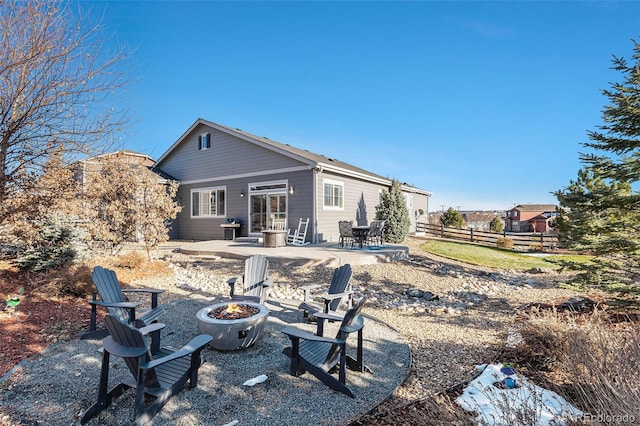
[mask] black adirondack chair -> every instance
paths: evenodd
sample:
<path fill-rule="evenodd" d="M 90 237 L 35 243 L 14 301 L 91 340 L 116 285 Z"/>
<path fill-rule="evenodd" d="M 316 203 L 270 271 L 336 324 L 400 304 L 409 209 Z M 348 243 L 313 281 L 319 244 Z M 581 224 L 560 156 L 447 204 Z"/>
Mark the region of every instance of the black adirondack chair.
<path fill-rule="evenodd" d="M 211 336 L 202 334 L 195 337 L 186 345 L 178 351 L 163 348 L 153 355 L 142 337 L 151 331 L 159 330 L 166 325 L 158 323 L 139 329 L 122 322 L 110 315 L 105 315 L 105 323 L 111 335 L 103 340 L 101 373 L 98 391 L 97 402 L 85 411 L 81 419 L 81 425 L 85 423 L 109 406 L 111 402 L 129 388 L 135 388 L 135 418 L 131 425 L 142 425 L 150 421 L 162 408 L 169 399 L 186 386 L 193 388 L 197 387 L 198 371 L 201 364 L 201 352 L 213 338 Z M 110 355 L 123 357 L 132 375 L 107 392 Z M 145 407 L 145 394 L 156 398 Z"/>
<path fill-rule="evenodd" d="M 322 301 L 322 305 L 319 305 L 312 300 L 312 290 L 322 287 L 320 284 L 313 284 L 299 287 L 304 293 L 304 301 L 299 305 L 299 309 L 303 311 L 305 319 L 310 316 L 314 317 L 317 312 L 331 313 L 335 313 L 340 305 L 343 301 L 347 302 L 348 308 L 352 308 L 352 298 L 353 292 L 350 287 L 350 281 L 352 274 L 352 269 L 350 264 L 345 264 L 340 267 L 335 269 L 328 290 L 325 294 L 318 295 L 317 299 Z"/>
<path fill-rule="evenodd" d="M 92 279 L 96 288 L 90 301 L 91 309 L 89 332 L 82 334 L 81 339 L 104 338 L 108 333 L 107 329 L 98 330 L 96 325 L 97 307 L 102 306 L 106 308 L 109 314 L 117 318 L 121 321 L 140 328 L 155 322 L 165 311 L 163 307 L 158 305 L 158 295 L 165 290 L 155 289 L 122 289 L 114 271 L 97 265 L 92 272 Z M 141 302 L 129 302 L 124 293 L 146 293 L 151 295 L 151 309 L 144 311 L 135 311 Z M 152 349 L 154 353 L 159 347 L 159 333 L 153 333 L 152 338 Z"/>
<path fill-rule="evenodd" d="M 263 305 L 268 297 L 270 287 L 273 281 L 268 275 L 268 268 L 269 262 L 267 258 L 260 254 L 249 257 L 245 261 L 245 265 L 243 277 L 233 277 L 227 281 L 230 287 L 230 295 L 232 299 L 257 302 Z M 236 284 L 239 279 L 242 280 L 242 294 L 236 294 Z"/>
<path fill-rule="evenodd" d="M 372 373 L 370 369 L 363 364 L 363 335 L 364 319 L 360 313 L 367 297 L 363 297 L 354 307 L 348 310 L 343 318 L 338 332 L 335 338 L 329 338 L 306 332 L 293 326 L 287 326 L 281 331 L 291 339 L 292 346 L 284 349 L 283 353 L 291 359 L 290 370 L 291 375 L 298 376 L 306 371 L 312 374 L 326 385 L 355 399 L 354 393 L 346 385 L 346 368 L 356 371 Z M 357 355 L 355 359 L 347 354 L 347 339 L 350 333 L 358 331 Z M 332 373 L 336 367 L 338 371 L 338 379 Z M 331 317 L 330 314 L 317 313 L 322 316 Z"/>

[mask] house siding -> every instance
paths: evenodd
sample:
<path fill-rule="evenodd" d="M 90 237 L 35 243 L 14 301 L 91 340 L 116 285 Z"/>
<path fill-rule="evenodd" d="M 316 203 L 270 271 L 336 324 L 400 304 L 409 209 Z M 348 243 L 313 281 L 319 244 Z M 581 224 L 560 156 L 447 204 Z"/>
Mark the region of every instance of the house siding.
<path fill-rule="evenodd" d="M 317 173 L 316 192 L 316 204 L 318 213 L 317 224 L 318 242 L 335 242 L 339 240 L 338 222 L 342 220 L 350 220 L 357 224 L 367 224 L 374 220 L 376 212 L 375 208 L 379 203 L 379 192 L 387 190 L 386 186 L 331 173 Z M 324 209 L 324 183 L 325 179 L 334 182 L 340 182 L 344 184 L 344 200 L 342 209 Z"/>
<path fill-rule="evenodd" d="M 220 177 L 230 177 L 246 175 L 255 175 L 262 171 L 269 171 L 305 167 L 303 163 L 230 135 L 204 125 L 197 125 L 194 131 L 158 166 L 165 172 L 183 182 L 205 180 Z M 211 137 L 211 147 L 207 149 L 198 149 L 199 136 L 203 133 L 209 133 Z"/>
<path fill-rule="evenodd" d="M 178 198 L 183 208 L 174 225 L 179 231 L 180 238 L 197 240 L 218 239 L 224 239 L 224 228 L 219 227 L 229 218 L 237 219 L 241 224 L 241 228 L 236 231 L 236 236 L 249 236 L 249 212 L 250 208 L 249 185 L 264 181 L 287 181 L 287 189 L 290 185 L 294 185 L 294 194 L 287 193 L 287 228 L 297 228 L 298 220 L 312 217 L 311 203 L 312 199 L 312 170 L 287 173 L 265 173 L 259 176 L 254 176 L 237 179 L 230 179 L 219 180 L 213 179 L 203 182 L 181 185 L 178 192 Z M 226 190 L 226 213 L 225 217 L 205 218 L 191 218 L 191 191 L 194 189 L 223 186 Z M 309 228 L 307 238 L 311 241 L 311 228 Z M 243 193 L 243 198 L 239 195 Z"/>
<path fill-rule="evenodd" d="M 410 219 L 411 223 L 409 231 L 411 233 L 416 233 L 416 223 L 428 223 L 429 202 L 429 197 L 425 195 L 416 193 L 410 193 L 413 199 L 413 205 L 409 212 Z"/>
<path fill-rule="evenodd" d="M 505 227 L 505 231 L 512 232 L 549 232 L 549 221 L 543 219 L 541 224 L 535 224 L 535 218 L 541 215 L 543 216 L 554 217 L 557 215 L 556 210 L 556 206 L 552 205 L 519 205 L 506 212 Z"/>

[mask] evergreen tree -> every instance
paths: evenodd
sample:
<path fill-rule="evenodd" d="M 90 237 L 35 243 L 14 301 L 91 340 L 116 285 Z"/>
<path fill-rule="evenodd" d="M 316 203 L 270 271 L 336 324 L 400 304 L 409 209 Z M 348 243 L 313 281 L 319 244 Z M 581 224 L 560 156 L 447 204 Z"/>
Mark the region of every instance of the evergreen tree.
<path fill-rule="evenodd" d="M 383 192 L 381 195 L 381 202 L 376 208 L 376 220 L 385 220 L 384 231 L 384 237 L 386 241 L 393 243 L 399 243 L 403 242 L 407 235 L 409 230 L 410 224 L 409 212 L 407 208 L 405 200 L 398 181 L 393 180 L 390 192 Z"/>
<path fill-rule="evenodd" d="M 635 281 L 640 271 L 640 194 L 636 189 L 640 176 L 640 44 L 634 41 L 633 64 L 628 64 L 624 58 L 613 56 L 611 68 L 623 74 L 621 82 L 611 84 L 610 89 L 601 90 L 610 102 L 603 110 L 603 125 L 597 126 L 598 131 L 588 131 L 589 142 L 582 144 L 595 152 L 580 155 L 580 160 L 583 165 L 576 180 L 570 182 L 569 186 L 554 193 L 558 198 L 560 206 L 560 215 L 557 221 L 557 227 L 569 248 L 591 252 L 598 257 L 592 265 L 582 266 L 582 277 L 590 284 L 603 284 L 611 282 Z"/>
<path fill-rule="evenodd" d="M 451 207 L 445 212 L 444 212 L 440 218 L 440 221 L 443 226 L 448 227 L 462 228 L 464 220 L 460 212 L 456 210 Z"/>
<path fill-rule="evenodd" d="M 502 233 L 504 230 L 504 225 L 501 219 L 497 217 L 494 217 L 490 223 L 489 228 L 491 232 Z"/>

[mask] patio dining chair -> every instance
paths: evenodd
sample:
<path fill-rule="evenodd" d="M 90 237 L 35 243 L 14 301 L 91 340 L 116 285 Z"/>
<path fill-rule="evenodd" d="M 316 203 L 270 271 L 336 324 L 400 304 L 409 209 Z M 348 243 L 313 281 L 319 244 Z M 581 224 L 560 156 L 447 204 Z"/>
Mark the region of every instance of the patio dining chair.
<path fill-rule="evenodd" d="M 370 245 L 382 246 L 384 244 L 384 240 L 383 233 L 385 222 L 384 220 L 375 220 L 371 222 L 369 232 L 367 236 L 367 243 Z"/>
<path fill-rule="evenodd" d="M 340 236 L 339 243 L 340 247 L 344 247 L 346 244 L 350 244 L 351 247 L 353 247 L 354 238 L 353 231 L 353 221 L 339 221 L 339 232 Z"/>

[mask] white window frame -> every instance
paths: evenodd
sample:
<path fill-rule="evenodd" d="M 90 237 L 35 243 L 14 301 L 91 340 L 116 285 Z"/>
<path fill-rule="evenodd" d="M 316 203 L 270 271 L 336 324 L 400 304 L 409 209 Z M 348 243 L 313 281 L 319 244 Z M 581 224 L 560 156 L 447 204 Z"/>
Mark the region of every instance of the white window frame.
<path fill-rule="evenodd" d="M 199 137 L 199 149 L 202 150 L 206 150 L 210 148 L 211 140 L 211 138 L 210 133 L 201 133 Z"/>
<path fill-rule="evenodd" d="M 345 195 L 344 182 L 335 180 L 327 179 L 323 179 L 323 210 L 334 210 L 339 211 L 344 210 L 344 201 Z M 335 196 L 333 193 L 333 188 L 338 187 L 341 189 L 340 204 L 342 205 L 337 205 L 333 204 Z M 325 190 L 326 192 L 326 185 L 331 185 L 332 191 L 331 197 L 332 203 L 331 205 L 327 205 L 326 200 L 327 200 Z"/>
<path fill-rule="evenodd" d="M 226 217 L 226 209 L 227 205 L 226 194 L 227 190 L 226 186 L 216 186 L 218 187 L 197 188 L 191 189 L 190 194 L 190 214 L 191 218 L 196 219 L 218 218 L 222 218 Z M 203 210 L 202 205 L 199 200 L 199 214 L 194 215 L 194 193 L 204 194 L 202 193 L 208 194 L 209 206 L 209 214 L 202 214 Z M 216 199 L 216 210 L 215 214 L 211 214 L 211 205 L 210 201 L 212 192 L 216 192 L 216 198 L 218 199 L 220 192 L 224 193 L 224 205 L 223 212 L 219 212 L 217 208 L 220 202 Z"/>

